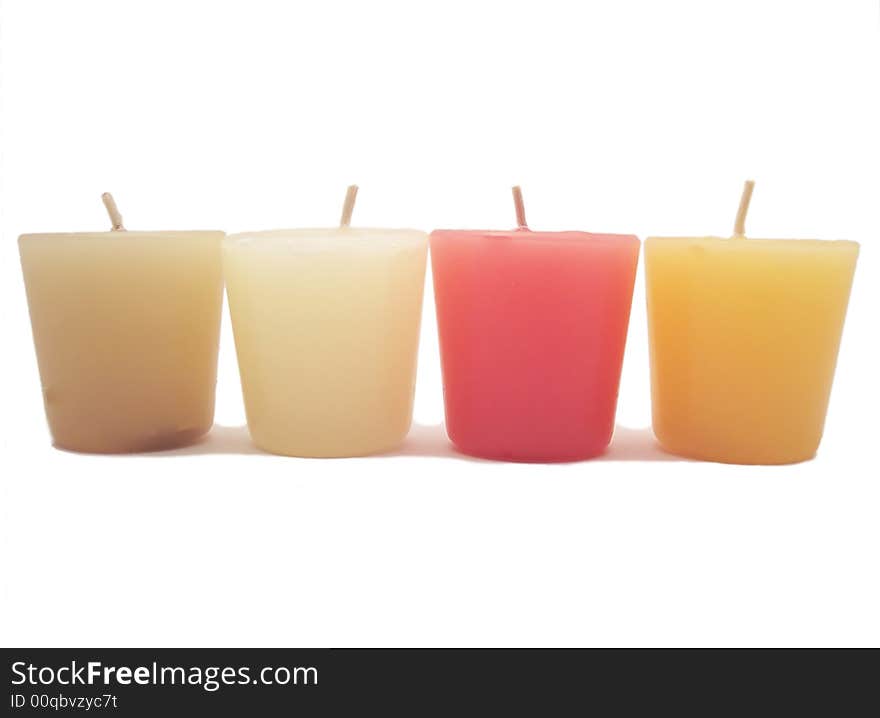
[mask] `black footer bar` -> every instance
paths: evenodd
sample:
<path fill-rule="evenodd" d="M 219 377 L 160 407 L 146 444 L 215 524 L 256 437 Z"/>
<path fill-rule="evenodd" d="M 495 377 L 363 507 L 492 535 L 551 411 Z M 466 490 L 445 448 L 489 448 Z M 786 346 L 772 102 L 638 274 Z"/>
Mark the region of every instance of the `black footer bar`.
<path fill-rule="evenodd" d="M 419 715 L 440 710 L 456 715 L 489 714 L 513 710 L 545 716 L 599 711 L 603 715 L 640 715 L 662 710 L 710 715 L 733 710 L 750 715 L 785 714 L 806 708 L 832 715 L 854 715 L 879 706 L 875 685 L 880 674 L 880 652 L 875 650 L 737 649 L 572 649 L 9 649 L 3 651 L 7 685 L 3 714 L 13 716 L 41 712 L 138 716 L 218 713 L 252 716 L 300 713 L 307 715 Z"/>

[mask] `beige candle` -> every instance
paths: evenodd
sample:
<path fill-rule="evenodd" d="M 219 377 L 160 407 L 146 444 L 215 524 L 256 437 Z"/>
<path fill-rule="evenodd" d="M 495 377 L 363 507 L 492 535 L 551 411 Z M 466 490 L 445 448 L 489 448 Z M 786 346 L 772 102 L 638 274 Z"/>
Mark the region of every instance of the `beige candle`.
<path fill-rule="evenodd" d="M 340 228 L 251 232 L 228 237 L 224 243 L 224 269 L 249 429 L 255 444 L 268 451 L 284 455 L 325 457 L 348 456 L 381 452 L 398 444 L 408 432 L 411 420 L 427 248 L 427 234 L 415 230 L 357 229 L 349 226 L 356 188 L 348 192 Z"/>
<path fill-rule="evenodd" d="M 107 453 L 137 452 L 170 448 L 193 442 L 212 427 L 222 290 L 220 243 L 224 233 L 217 231 L 126 232 L 111 196 L 104 197 L 114 227 L 112 232 L 21 235 L 19 247 L 48 422 L 55 446 L 76 451 Z"/>

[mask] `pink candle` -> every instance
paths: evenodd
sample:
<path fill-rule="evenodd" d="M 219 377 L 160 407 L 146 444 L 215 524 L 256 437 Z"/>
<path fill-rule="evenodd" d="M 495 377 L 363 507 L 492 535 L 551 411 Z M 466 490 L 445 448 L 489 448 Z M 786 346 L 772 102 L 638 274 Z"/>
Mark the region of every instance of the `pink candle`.
<path fill-rule="evenodd" d="M 519 228 L 512 231 L 441 230 L 431 233 L 430 243 L 442 365 L 447 429 L 451 441 L 461 452 L 485 458 L 522 461 L 572 461 L 598 455 L 606 449 L 613 432 L 618 389 L 640 243 L 636 236 L 569 232 L 533 232 L 527 228 L 519 188 L 513 188 Z"/>

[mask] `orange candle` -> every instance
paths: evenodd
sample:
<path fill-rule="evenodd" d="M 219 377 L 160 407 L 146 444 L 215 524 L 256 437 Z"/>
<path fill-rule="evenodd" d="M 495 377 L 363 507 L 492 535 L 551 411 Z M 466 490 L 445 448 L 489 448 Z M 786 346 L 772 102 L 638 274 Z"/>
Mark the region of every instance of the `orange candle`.
<path fill-rule="evenodd" d="M 747 182 L 736 221 L 733 238 L 703 237 L 647 238 L 645 252 L 654 431 L 661 445 L 670 452 L 699 459 L 742 464 L 780 464 L 797 462 L 813 457 L 820 443 L 859 246 L 850 241 L 745 239 L 743 226 L 754 183 Z"/>

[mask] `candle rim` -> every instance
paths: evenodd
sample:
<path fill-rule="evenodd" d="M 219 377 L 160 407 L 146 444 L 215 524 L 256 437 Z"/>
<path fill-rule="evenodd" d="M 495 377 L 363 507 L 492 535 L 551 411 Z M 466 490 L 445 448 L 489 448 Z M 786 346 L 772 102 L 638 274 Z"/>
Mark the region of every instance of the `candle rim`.
<path fill-rule="evenodd" d="M 364 235 L 375 235 L 376 239 L 402 240 L 411 239 L 417 240 L 427 239 L 427 233 L 423 230 L 403 228 L 362 227 L 350 226 L 325 227 L 284 228 L 239 232 L 227 234 L 225 239 L 228 244 L 240 243 L 245 240 L 302 240 L 336 238 L 350 240 L 364 239 Z"/>
<path fill-rule="evenodd" d="M 225 236 L 225 231 L 212 229 L 210 230 L 113 230 L 99 231 L 27 233 L 19 235 L 19 242 L 49 239 L 103 239 L 122 240 L 136 238 L 156 237 L 161 239 L 170 238 L 181 238 L 216 234 L 220 236 Z"/>
<path fill-rule="evenodd" d="M 431 232 L 431 237 L 445 238 L 457 235 L 464 235 L 470 238 L 530 240 L 537 241 L 557 240 L 607 243 L 640 242 L 638 236 L 634 234 L 612 233 L 599 233 L 577 230 L 547 231 L 519 228 L 510 230 L 453 229 L 436 229 Z"/>
<path fill-rule="evenodd" d="M 710 235 L 677 236 L 669 235 L 665 236 L 650 236 L 645 239 L 645 245 L 658 243 L 656 242 L 685 244 L 701 242 L 724 247 L 730 246 L 734 251 L 744 251 L 737 248 L 748 246 L 765 249 L 769 249 L 783 246 L 804 249 L 811 247 L 831 248 L 833 246 L 842 248 L 849 247 L 857 250 L 861 247 L 858 241 L 844 239 L 789 238 L 731 237 L 725 237 Z"/>
<path fill-rule="evenodd" d="M 221 239 L 227 234 L 221 229 L 165 229 L 147 230 L 139 229 L 129 230 L 111 230 L 92 232 L 31 232 L 19 235 L 18 240 L 19 244 L 29 244 L 33 242 L 40 242 L 57 240 L 83 241 L 88 240 L 109 240 L 115 242 L 136 239 L 154 239 L 158 240 L 171 239 L 194 239 L 208 235 L 217 235 L 216 239 Z"/>

